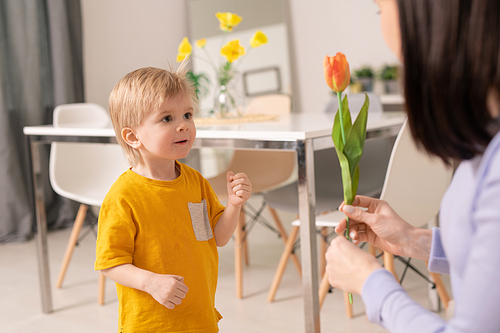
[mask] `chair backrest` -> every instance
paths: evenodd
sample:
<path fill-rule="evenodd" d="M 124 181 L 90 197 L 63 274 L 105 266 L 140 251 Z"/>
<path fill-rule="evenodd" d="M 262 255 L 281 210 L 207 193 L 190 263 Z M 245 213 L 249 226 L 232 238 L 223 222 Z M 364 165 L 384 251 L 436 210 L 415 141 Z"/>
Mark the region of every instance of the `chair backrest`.
<path fill-rule="evenodd" d="M 425 152 L 418 149 L 411 135 L 409 125 L 405 121 L 395 142 L 380 199 L 387 201 L 396 212 L 407 222 L 417 227 L 421 227 L 437 216 L 442 198 L 451 180 L 453 172 L 452 168 L 445 165 L 439 158 L 430 156 Z"/>
<path fill-rule="evenodd" d="M 268 95 L 264 95 L 253 98 L 248 105 L 245 112 L 247 114 L 289 114 L 291 110 L 291 100 L 290 96 L 282 94 L 270 94 Z"/>
<path fill-rule="evenodd" d="M 95 126 L 105 126 L 110 125 L 111 121 L 107 111 L 99 105 L 92 103 L 73 103 L 71 104 L 65 104 L 57 106 L 54 110 L 53 117 L 53 123 L 54 127 L 58 127 L 70 124 L 92 124 Z"/>
<path fill-rule="evenodd" d="M 348 94 L 348 100 L 349 108 L 351 113 L 355 113 L 359 112 L 364 103 L 365 99 L 365 93 Z M 380 113 L 384 110 L 382 104 L 378 95 L 372 92 L 367 92 L 369 100 L 369 105 L 368 114 L 372 115 L 376 113 Z M 332 97 L 325 107 L 324 112 L 329 114 L 330 113 L 336 114 L 338 108 L 338 97 Z"/>
<path fill-rule="evenodd" d="M 114 181 L 129 167 L 121 147 L 117 144 L 79 143 L 71 143 L 55 142 L 51 146 L 49 169 L 49 178 L 54 191 L 60 195 L 87 205 L 100 206 L 107 192 Z M 60 105 L 54 109 L 54 126 L 74 125 L 79 126 L 104 126 L 110 122 L 107 110 L 95 104 L 83 103 Z"/>

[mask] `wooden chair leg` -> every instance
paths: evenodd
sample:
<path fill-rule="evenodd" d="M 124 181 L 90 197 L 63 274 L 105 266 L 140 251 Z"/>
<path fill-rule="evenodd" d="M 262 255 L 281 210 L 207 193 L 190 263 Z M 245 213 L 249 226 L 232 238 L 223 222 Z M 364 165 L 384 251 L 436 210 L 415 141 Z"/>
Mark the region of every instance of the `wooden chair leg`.
<path fill-rule="evenodd" d="M 346 309 L 346 315 L 348 318 L 352 318 L 353 316 L 352 308 L 352 304 L 350 304 L 349 299 L 349 293 L 344 291 L 343 291 L 345 307 Z"/>
<path fill-rule="evenodd" d="M 330 285 L 328 281 L 328 275 L 325 273 L 322 278 L 319 289 L 319 302 L 320 310 L 322 306 L 330 288 Z M 353 316 L 352 308 L 352 304 L 350 304 L 348 294 L 347 292 L 343 292 L 344 298 L 345 307 L 346 311 L 346 315 L 348 318 L 352 318 Z"/>
<path fill-rule="evenodd" d="M 56 284 L 56 288 L 61 288 L 62 284 L 72 256 L 80 231 L 85 220 L 86 215 L 88 208 L 88 206 L 84 204 L 81 204 L 78 211 L 70 236 L 63 259 L 59 272 Z"/>
<path fill-rule="evenodd" d="M 276 271 L 271 287 L 268 294 L 268 299 L 267 297 L 268 302 L 273 302 L 274 298 L 280 283 L 288 261 L 288 259 L 292 253 L 292 250 L 300 228 L 299 226 L 293 226 L 289 237 L 286 244 Z"/>
<path fill-rule="evenodd" d="M 437 292 L 446 311 L 448 309 L 449 301 L 450 303 L 450 298 L 442 280 L 440 275 L 438 273 L 430 272 L 431 277 L 434 282 L 436 285 Z"/>
<path fill-rule="evenodd" d="M 98 293 L 98 304 L 100 305 L 104 305 L 105 295 L 105 282 L 106 278 L 104 275 L 100 270 L 99 272 Z"/>
<path fill-rule="evenodd" d="M 243 298 L 243 267 L 242 248 L 243 230 L 245 222 L 245 216 L 243 210 L 240 213 L 238 224 L 236 228 L 234 236 L 235 236 L 235 268 L 236 290 L 236 297 L 239 299 Z"/>
<path fill-rule="evenodd" d="M 319 302 L 320 310 L 322 306 L 328 292 L 330 288 L 330 285 L 328 280 L 328 276 L 325 272 L 322 276 L 322 278 L 319 289 Z"/>
<path fill-rule="evenodd" d="M 384 258 L 384 267 L 393 274 L 396 280 L 399 281 L 394 266 L 394 259 L 393 255 L 385 251 L 383 256 Z"/>
<path fill-rule="evenodd" d="M 275 209 L 269 206 L 267 206 L 276 225 L 278 229 L 285 244 L 287 243 L 288 237 L 280 219 Z M 301 276 L 301 264 L 296 254 L 292 252 L 291 256 L 294 263 L 300 276 Z"/>
<path fill-rule="evenodd" d="M 326 259 L 325 255 L 328 247 L 328 243 L 326 242 L 324 237 L 326 237 L 328 233 L 326 227 L 322 227 L 321 230 L 322 237 L 321 238 L 321 245 L 320 264 L 320 274 L 322 277 L 325 273 L 326 264 Z"/>
<path fill-rule="evenodd" d="M 375 258 L 377 255 L 377 248 L 371 244 L 367 244 L 369 245 L 369 253 L 373 255 Z"/>
<path fill-rule="evenodd" d="M 249 261 L 249 252 L 248 237 L 245 237 L 245 240 L 243 242 L 243 253 L 245 261 L 245 266 L 249 266 L 250 262 Z"/>

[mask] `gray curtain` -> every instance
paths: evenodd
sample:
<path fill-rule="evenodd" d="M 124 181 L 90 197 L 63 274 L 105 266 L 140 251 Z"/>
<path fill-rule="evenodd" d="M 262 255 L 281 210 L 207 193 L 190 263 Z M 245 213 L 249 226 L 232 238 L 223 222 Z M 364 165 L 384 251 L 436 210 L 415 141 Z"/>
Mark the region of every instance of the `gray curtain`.
<path fill-rule="evenodd" d="M 22 131 L 23 126 L 47 124 L 52 123 L 52 112 L 55 106 L 61 103 L 84 102 L 82 59 L 82 35 L 80 5 L 80 0 L 0 0 L 0 157 L 0 235 L 0 242 L 28 240 L 34 232 L 33 197 L 30 181 L 29 152 L 26 139 Z M 42 163 L 45 169 L 44 183 L 48 224 L 49 228 L 58 228 L 66 225 L 75 218 L 77 204 L 56 195 L 51 189 L 48 179 L 48 161 L 49 147 L 42 156 Z"/>

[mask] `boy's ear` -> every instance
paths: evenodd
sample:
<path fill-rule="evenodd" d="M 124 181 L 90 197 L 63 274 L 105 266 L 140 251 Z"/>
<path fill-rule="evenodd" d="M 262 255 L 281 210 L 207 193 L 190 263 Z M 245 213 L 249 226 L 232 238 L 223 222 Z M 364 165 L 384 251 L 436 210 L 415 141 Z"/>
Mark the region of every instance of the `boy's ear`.
<path fill-rule="evenodd" d="M 130 146 L 135 149 L 140 149 L 138 148 L 142 147 L 142 143 L 137 135 L 133 129 L 129 127 L 126 127 L 121 130 L 121 135 L 123 140 Z"/>

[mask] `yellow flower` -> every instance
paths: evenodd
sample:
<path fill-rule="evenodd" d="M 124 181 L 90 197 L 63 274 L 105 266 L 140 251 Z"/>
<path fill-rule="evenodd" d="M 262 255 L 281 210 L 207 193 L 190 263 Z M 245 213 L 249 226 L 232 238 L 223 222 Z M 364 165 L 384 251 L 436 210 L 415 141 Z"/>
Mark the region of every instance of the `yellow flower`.
<path fill-rule="evenodd" d="M 192 53 L 192 47 L 190 43 L 189 42 L 187 37 L 184 37 L 180 44 L 179 43 L 177 58 L 177 62 L 181 62 Z"/>
<path fill-rule="evenodd" d="M 239 40 L 235 40 L 228 42 L 221 50 L 221 54 L 225 56 L 228 62 L 231 63 L 237 59 L 241 56 L 245 54 L 245 48 L 240 45 Z"/>
<path fill-rule="evenodd" d="M 206 44 L 206 39 L 204 38 L 202 39 L 200 39 L 196 41 L 196 46 L 199 48 L 203 48 Z"/>
<path fill-rule="evenodd" d="M 220 23 L 220 29 L 225 32 L 232 31 L 233 27 L 237 26 L 243 18 L 239 16 L 230 12 L 219 12 L 215 14 Z"/>
<path fill-rule="evenodd" d="M 250 42 L 251 47 L 254 48 L 255 48 L 267 43 L 267 37 L 262 31 L 258 30 L 251 39 Z"/>

